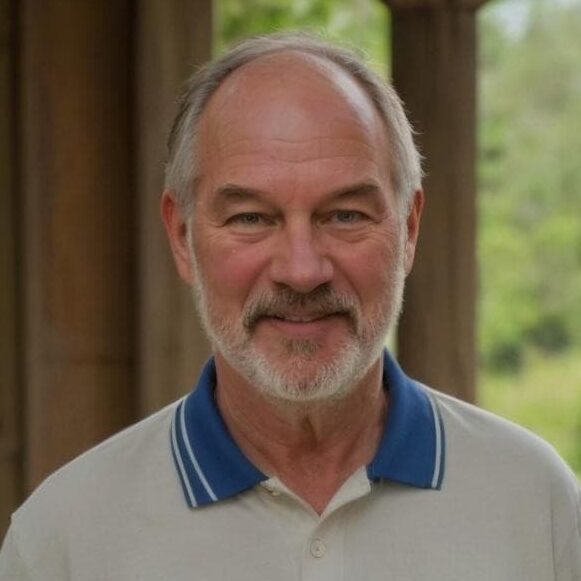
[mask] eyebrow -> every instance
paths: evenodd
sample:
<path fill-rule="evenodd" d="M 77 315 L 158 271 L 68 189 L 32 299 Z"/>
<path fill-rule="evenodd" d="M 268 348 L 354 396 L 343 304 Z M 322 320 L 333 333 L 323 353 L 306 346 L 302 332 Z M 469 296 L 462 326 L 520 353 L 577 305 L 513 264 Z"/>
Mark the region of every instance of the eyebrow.
<path fill-rule="evenodd" d="M 250 199 L 263 198 L 267 194 L 258 189 L 244 187 L 234 184 L 229 183 L 222 186 L 216 191 L 217 197 L 224 201 L 242 202 Z M 340 199 L 356 197 L 373 197 L 380 193 L 380 189 L 377 184 L 370 182 L 363 182 L 330 191 L 326 194 L 324 198 L 333 199 Z"/>
<path fill-rule="evenodd" d="M 218 202 L 242 202 L 264 197 L 265 193 L 257 189 L 249 188 L 234 184 L 228 183 L 217 189 L 216 194 Z"/>
<path fill-rule="evenodd" d="M 334 199 L 366 198 L 375 198 L 382 193 L 378 185 L 372 182 L 363 182 L 342 188 L 341 188 L 330 193 L 329 198 Z"/>

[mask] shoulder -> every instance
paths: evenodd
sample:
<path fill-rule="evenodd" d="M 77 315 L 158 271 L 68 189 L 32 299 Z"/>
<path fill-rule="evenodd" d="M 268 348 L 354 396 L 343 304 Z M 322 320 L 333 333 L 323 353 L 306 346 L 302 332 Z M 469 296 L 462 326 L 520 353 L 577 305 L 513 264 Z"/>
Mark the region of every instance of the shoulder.
<path fill-rule="evenodd" d="M 540 464 L 545 468 L 552 466 L 557 472 L 568 468 L 550 444 L 531 431 L 515 423 L 476 406 L 424 386 L 424 388 L 436 403 L 445 427 L 448 446 L 459 452 L 468 452 L 472 449 L 476 449 L 482 454 L 476 458 L 482 460 L 489 459 L 498 462 L 516 462 L 520 468 L 529 463 L 533 467 Z"/>
<path fill-rule="evenodd" d="M 436 404 L 444 425 L 447 449 L 471 465 L 480 464 L 483 470 L 494 468 L 497 473 L 505 474 L 517 470 L 530 477 L 552 477 L 568 481 L 572 479 L 572 472 L 552 446 L 533 432 L 506 419 L 478 407 L 424 386 L 429 395 Z"/>
<path fill-rule="evenodd" d="M 36 498 L 51 494 L 60 489 L 77 488 L 92 481 L 94 487 L 96 477 L 111 479 L 123 478 L 131 475 L 135 476 L 149 464 L 158 460 L 158 456 L 164 455 L 169 441 L 170 427 L 173 411 L 179 402 L 176 402 L 119 432 L 79 456 L 56 471 L 46 479 L 30 497 L 29 501 L 36 501 Z"/>
<path fill-rule="evenodd" d="M 553 523 L 568 521 L 573 527 L 575 514 L 580 519 L 581 494 L 578 480 L 570 468 L 550 444 L 529 430 L 487 411 L 424 386 L 440 413 L 444 430 L 446 457 L 445 465 L 446 483 L 452 490 L 469 486 L 476 490 L 491 490 L 498 499 L 502 490 L 505 500 L 510 503 L 519 502 L 536 503 L 539 513 L 546 510 Z"/>
<path fill-rule="evenodd" d="M 441 414 L 445 434 L 446 464 L 445 486 L 456 495 L 465 494 L 468 489 L 474 499 L 480 499 L 486 503 L 493 499 L 500 511 L 508 514 L 523 508 L 530 514 L 534 514 L 538 522 L 544 521 L 547 528 L 551 529 L 557 560 L 559 551 L 574 539 L 581 547 L 581 493 L 578 481 L 573 472 L 551 445 L 532 432 L 516 424 L 477 407 L 431 389 L 425 388 Z"/>
<path fill-rule="evenodd" d="M 161 502 L 162 498 L 154 498 L 162 489 L 178 490 L 178 483 L 172 463 L 170 444 L 170 428 L 172 416 L 177 403 L 175 403 L 113 436 L 59 469 L 45 480 L 12 516 L 11 533 L 23 548 L 33 545 L 39 547 L 52 545 L 86 529 L 88 523 L 100 518 L 105 520 L 105 514 L 125 514 L 131 512 L 137 503 Z"/>

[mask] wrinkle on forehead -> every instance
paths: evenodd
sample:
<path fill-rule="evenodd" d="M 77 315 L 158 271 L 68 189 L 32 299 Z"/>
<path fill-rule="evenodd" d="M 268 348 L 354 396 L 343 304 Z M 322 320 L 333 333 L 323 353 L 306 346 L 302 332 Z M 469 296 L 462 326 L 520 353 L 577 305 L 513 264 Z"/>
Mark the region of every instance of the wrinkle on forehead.
<path fill-rule="evenodd" d="M 223 148 L 236 141 L 249 138 L 275 140 L 288 145 L 328 139 L 367 140 L 386 139 L 383 123 L 372 102 L 356 81 L 336 64 L 319 57 L 290 51 L 261 57 L 237 69 L 226 79 L 211 98 L 202 116 L 201 125 L 203 144 L 209 137 L 218 147 Z"/>
<path fill-rule="evenodd" d="M 224 144 L 220 151 L 220 155 L 229 157 L 234 161 L 237 157 L 240 161 L 257 156 L 267 154 L 266 157 L 280 162 L 293 163 L 300 163 L 312 161 L 316 162 L 324 159 L 351 158 L 355 157 L 372 159 L 375 155 L 375 149 L 369 144 L 355 140 L 323 138 L 299 141 L 280 139 L 269 139 L 267 152 L 262 143 L 249 140 L 240 140 Z"/>

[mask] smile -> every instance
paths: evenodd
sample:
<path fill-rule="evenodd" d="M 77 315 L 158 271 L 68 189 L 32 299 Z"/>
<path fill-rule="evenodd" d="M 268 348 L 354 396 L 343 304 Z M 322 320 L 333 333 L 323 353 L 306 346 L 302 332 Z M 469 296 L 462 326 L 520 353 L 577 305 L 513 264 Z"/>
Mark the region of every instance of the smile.
<path fill-rule="evenodd" d="M 262 322 L 286 336 L 298 339 L 321 339 L 326 336 L 339 324 L 344 324 L 345 315 L 340 313 L 331 313 L 327 315 L 297 315 L 269 316 L 262 318 Z"/>
<path fill-rule="evenodd" d="M 285 321 L 293 323 L 308 323 L 322 319 L 334 315 L 333 313 L 328 315 L 319 315 L 307 316 L 293 315 L 275 316 L 271 317 L 277 320 Z"/>

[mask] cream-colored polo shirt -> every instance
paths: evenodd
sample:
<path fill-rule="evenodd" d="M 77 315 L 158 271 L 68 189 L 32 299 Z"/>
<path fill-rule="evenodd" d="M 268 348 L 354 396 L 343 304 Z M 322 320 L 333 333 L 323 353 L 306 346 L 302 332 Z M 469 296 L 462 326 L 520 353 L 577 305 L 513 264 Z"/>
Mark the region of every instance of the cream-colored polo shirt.
<path fill-rule="evenodd" d="M 373 462 L 350 476 L 320 517 L 276 479 L 265 476 L 244 457 L 224 425 L 213 399 L 214 367 L 210 361 L 192 394 L 95 448 L 50 477 L 14 515 L 0 555 L 0 580 L 85 581 L 169 580 L 176 581 L 421 580 L 454 581 L 581 581 L 581 540 L 580 491 L 573 475 L 548 445 L 520 428 L 473 407 L 433 391 L 406 377 L 392 359 L 386 354 L 384 380 L 390 396 L 384 436 Z"/>

